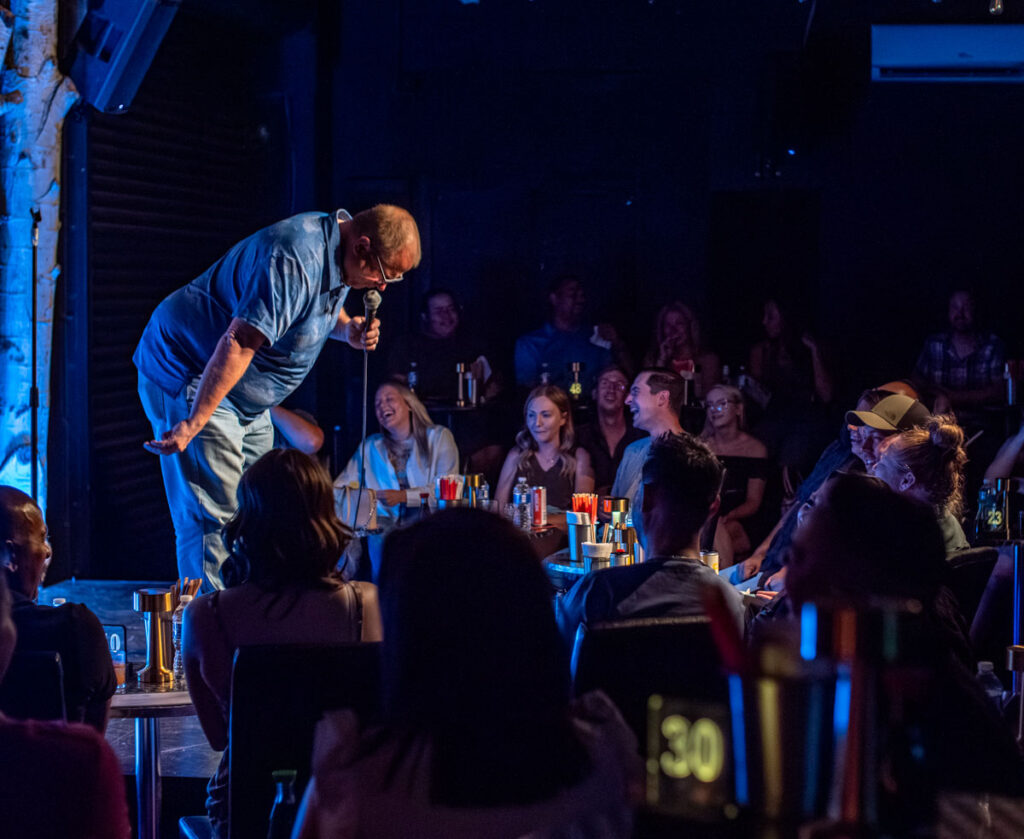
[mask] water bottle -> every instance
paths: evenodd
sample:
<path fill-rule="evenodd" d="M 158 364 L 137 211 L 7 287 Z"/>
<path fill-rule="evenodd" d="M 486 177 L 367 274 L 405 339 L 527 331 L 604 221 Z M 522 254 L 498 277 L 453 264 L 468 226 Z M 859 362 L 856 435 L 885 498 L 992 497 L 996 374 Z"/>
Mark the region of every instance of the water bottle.
<path fill-rule="evenodd" d="M 490 505 L 489 484 L 484 480 L 477 490 L 477 506 L 482 509 L 490 509 Z"/>
<path fill-rule="evenodd" d="M 182 651 L 182 626 L 184 609 L 192 599 L 192 595 L 185 594 L 180 596 L 178 605 L 172 616 L 173 669 L 173 677 L 175 686 L 184 686 L 185 675 Z"/>
<path fill-rule="evenodd" d="M 269 820 L 268 839 L 287 839 L 291 837 L 297 813 L 297 804 L 295 792 L 295 782 L 297 774 L 296 770 L 276 770 L 271 774 L 276 785 L 276 792 Z"/>
<path fill-rule="evenodd" d="M 530 491 L 528 482 L 526 477 L 519 477 L 513 493 L 513 502 L 515 506 L 515 517 L 514 524 L 524 531 L 530 531 L 532 528 L 532 514 L 530 500 Z"/>
<path fill-rule="evenodd" d="M 989 661 L 979 661 L 977 667 L 977 681 L 991 701 L 1000 709 L 1002 708 L 1003 686 L 1001 681 L 994 671 L 993 663 Z"/>
<path fill-rule="evenodd" d="M 407 382 L 409 390 L 415 393 L 418 385 L 418 377 L 417 362 L 411 360 L 407 377 Z"/>
<path fill-rule="evenodd" d="M 540 379 L 540 384 L 550 384 L 551 380 L 548 362 L 542 362 L 541 366 Z"/>

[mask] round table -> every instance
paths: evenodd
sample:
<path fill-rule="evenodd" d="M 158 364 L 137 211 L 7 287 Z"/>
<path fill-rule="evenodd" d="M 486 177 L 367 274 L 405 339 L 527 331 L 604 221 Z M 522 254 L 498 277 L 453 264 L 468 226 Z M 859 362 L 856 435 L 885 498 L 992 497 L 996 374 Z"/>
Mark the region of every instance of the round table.
<path fill-rule="evenodd" d="M 161 784 L 159 718 L 193 716 L 196 712 L 187 689 L 172 685 L 149 685 L 130 680 L 128 684 L 117 691 L 112 698 L 110 714 L 111 718 L 131 718 L 135 720 L 135 766 L 137 793 L 138 824 L 137 839 L 158 839 L 161 807 Z"/>

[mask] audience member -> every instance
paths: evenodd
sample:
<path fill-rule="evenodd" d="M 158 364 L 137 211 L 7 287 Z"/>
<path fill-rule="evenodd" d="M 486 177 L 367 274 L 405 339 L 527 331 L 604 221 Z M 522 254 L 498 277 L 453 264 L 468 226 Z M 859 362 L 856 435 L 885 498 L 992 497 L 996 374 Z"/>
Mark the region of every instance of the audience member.
<path fill-rule="evenodd" d="M 510 501 L 513 487 L 520 477 L 526 477 L 530 486 L 543 486 L 547 488 L 548 504 L 559 509 L 571 509 L 571 495 L 576 492 L 592 492 L 594 488 L 594 475 L 588 452 L 576 444 L 571 408 L 567 394 L 559 388 L 549 385 L 542 385 L 533 389 L 527 398 L 524 409 L 525 427 L 516 435 L 516 444 L 509 453 L 502 468 L 495 497 L 499 505 L 503 506 Z"/>
<path fill-rule="evenodd" d="M 606 696 L 597 692 L 570 704 L 568 657 L 560 642 L 551 606 L 549 584 L 524 536 L 496 515 L 469 509 L 446 511 L 388 536 L 380 577 L 385 637 L 383 680 L 385 726 L 362 731 L 352 712 L 331 712 L 316 730 L 313 777 L 300 810 L 297 836 L 306 839 L 346 836 L 469 839 L 480 837 L 630 837 L 630 794 L 637 792 L 641 774 L 635 740 Z"/>
<path fill-rule="evenodd" d="M 235 650 L 244 645 L 306 643 L 334 643 L 381 640 L 381 621 L 376 588 L 368 583 L 343 581 L 334 571 L 351 533 L 336 517 L 329 475 L 315 460 L 297 450 L 275 449 L 264 455 L 243 474 L 239 487 L 238 510 L 222 530 L 229 556 L 222 568 L 226 589 L 201 596 L 187 606 L 184 617 L 184 657 L 188 687 L 201 724 L 212 748 L 224 751 L 219 768 L 208 785 L 208 811 L 217 836 L 227 836 L 228 729 L 232 664 Z"/>
<path fill-rule="evenodd" d="M 117 686 L 110 652 L 102 626 L 96 616 L 82 604 L 68 603 L 55 607 L 37 604 L 36 599 L 52 555 L 42 512 L 30 496 L 13 487 L 0 485 L 0 559 L 13 599 L 12 616 L 18 631 L 17 651 L 55 651 L 61 656 L 66 714 L 69 721 L 84 722 L 102 733 L 106 727 L 110 700 Z"/>
<path fill-rule="evenodd" d="M 649 437 L 638 440 L 627 447 L 617 471 L 611 492 L 612 496 L 629 498 L 633 525 L 639 539 L 646 549 L 643 537 L 643 523 L 639 514 L 642 508 L 643 490 L 642 472 L 652 440 L 667 433 L 679 435 L 684 433 L 678 417 L 685 384 L 679 374 L 658 368 L 649 368 L 641 371 L 634 381 L 626 398 L 626 403 L 632 414 L 634 427 L 648 433 Z"/>
<path fill-rule="evenodd" d="M 816 455 L 827 442 L 830 430 L 822 408 L 833 400 L 833 382 L 818 341 L 811 333 L 799 327 L 794 315 L 779 299 L 768 299 L 764 305 L 763 325 L 766 338 L 752 347 L 749 359 L 749 373 L 770 396 L 764 415 L 753 431 L 767 445 L 770 453 L 783 468 L 806 474 Z"/>
<path fill-rule="evenodd" d="M 916 427 L 891 436 L 880 444 L 878 459 L 872 472 L 899 493 L 904 493 L 929 506 L 934 510 L 942 532 L 947 556 L 970 547 L 959 520 L 962 511 L 964 472 L 967 456 L 963 447 L 964 432 L 950 415 L 933 417 L 924 427 Z"/>
<path fill-rule="evenodd" d="M 583 577 L 556 602 L 556 615 L 563 640 L 570 648 L 580 626 L 630 618 L 703 615 L 703 588 L 719 586 L 742 634 L 744 627 L 744 608 L 741 596 L 700 560 L 699 536 L 703 525 L 719 508 L 723 468 L 709 448 L 691 436 L 667 433 L 652 440 L 642 471 L 644 489 L 642 515 L 647 543 L 647 559 L 640 564 L 593 571 Z"/>
<path fill-rule="evenodd" d="M 895 726 L 884 742 L 879 756 L 887 799 L 883 805 L 897 821 L 911 808 L 902 797 L 923 797 L 933 802 L 937 791 L 965 790 L 1020 795 L 1024 790 L 1019 756 L 1012 737 L 964 664 L 962 621 L 944 583 L 946 572 L 942 537 L 931 509 L 870 476 L 841 474 L 828 481 L 816 495 L 814 507 L 805 511 L 789 552 L 787 588 L 796 608 L 808 601 L 839 604 L 858 609 L 870 608 L 879 598 L 913 600 L 921 604 L 922 627 L 915 645 L 900 643 L 900 662 L 891 669 L 892 679 L 879 679 L 890 723 Z M 914 746 L 914 755 L 898 755 L 901 746 Z M 882 667 L 882 650 L 868 649 Z M 892 715 L 892 708 L 901 708 L 902 718 Z M 908 835 L 903 829 L 892 835 Z"/>
<path fill-rule="evenodd" d="M 457 364 L 466 364 L 481 384 L 481 393 L 492 397 L 497 391 L 497 383 L 480 343 L 466 335 L 462 327 L 461 314 L 462 310 L 454 291 L 444 288 L 431 288 L 422 298 L 418 330 L 395 337 L 388 356 L 387 370 L 390 377 L 408 385 L 408 378 L 412 363 L 416 364 L 415 392 L 421 400 L 454 403 L 458 394 Z"/>
<path fill-rule="evenodd" d="M 0 812 L 2 816 L 1 834 L 8 839 L 129 839 L 131 833 L 123 778 L 116 755 L 100 734 L 89 726 L 73 723 L 9 720 L 0 713 Z M 11 616 L 11 600 L 7 574 L 0 574 L 0 678 L 1 682 L 16 647 L 17 631 Z"/>
<path fill-rule="evenodd" d="M 459 465 L 458 450 L 453 436 L 447 428 L 433 423 L 424 405 L 406 386 L 396 382 L 386 382 L 378 387 L 375 398 L 375 412 L 382 431 L 370 436 L 360 444 L 344 469 L 334 482 L 338 504 L 338 512 L 345 524 L 353 528 L 366 525 L 360 501 L 369 495 L 360 491 L 361 467 L 365 453 L 365 487 L 376 490 L 378 525 L 386 530 L 418 512 L 421 494 L 426 493 L 430 504 L 434 503 L 435 478 L 457 472 Z M 379 565 L 380 536 L 371 536 L 369 540 L 370 557 L 374 572 Z"/>
<path fill-rule="evenodd" d="M 902 382 L 890 382 L 877 389 L 869 389 L 861 394 L 855 410 L 847 413 L 846 420 L 838 438 L 825 449 L 808 478 L 800 484 L 795 495 L 794 502 L 769 534 L 747 560 L 727 572 L 731 582 L 751 581 L 746 587 L 753 587 L 757 582 L 754 576 L 761 572 L 760 581 L 767 581 L 783 568 L 783 558 L 790 545 L 797 522 L 797 512 L 833 472 L 857 470 L 874 465 L 877 443 L 886 436 L 926 423 L 930 417 L 927 408 L 912 395 L 913 391 Z"/>
<path fill-rule="evenodd" d="M 595 492 L 602 495 L 608 494 L 627 446 L 646 435 L 633 426 L 625 408 L 625 401 L 629 386 L 629 380 L 624 371 L 616 366 L 609 366 L 600 373 L 595 391 L 592 395 L 596 406 L 596 416 L 593 421 L 580 427 L 577 432 L 577 443 L 589 453 L 595 476 Z"/>
<path fill-rule="evenodd" d="M 548 297 L 551 312 L 549 321 L 539 329 L 519 337 L 515 345 L 515 373 L 517 386 L 527 390 L 543 383 L 556 385 L 569 392 L 573 379 L 570 365 L 574 362 L 582 362 L 580 395 L 588 394 L 594 389 L 599 371 L 613 362 L 628 368 L 624 347 L 612 326 L 605 324 L 593 326 L 585 325 L 583 319 L 585 300 L 584 286 L 580 279 L 569 274 L 554 279 L 549 288 Z M 548 381 L 542 381 L 546 372 Z"/>
<path fill-rule="evenodd" d="M 719 459 L 725 470 L 719 521 L 719 527 L 726 528 L 734 554 L 748 554 L 752 546 L 762 539 L 771 523 L 766 528 L 763 504 L 769 472 L 769 462 L 764 444 L 745 431 L 745 408 L 743 396 L 739 389 L 725 385 L 715 385 L 708 393 L 706 402 L 707 416 L 705 427 L 701 438 Z"/>
<path fill-rule="evenodd" d="M 975 298 L 971 291 L 959 290 L 950 295 L 948 309 L 949 332 L 933 334 L 927 338 L 915 365 L 915 376 L 921 386 L 934 389 L 934 411 L 939 414 L 954 409 L 968 409 L 1003 403 L 1005 352 L 1004 343 L 994 334 L 979 330 L 975 323 Z"/>
<path fill-rule="evenodd" d="M 699 321 L 691 308 L 680 301 L 674 301 L 662 306 L 657 315 L 654 340 L 644 359 L 644 367 L 657 367 L 669 369 L 693 380 L 694 391 L 692 395 L 702 400 L 714 384 L 721 381 L 722 367 L 719 357 L 703 346 Z"/>
<path fill-rule="evenodd" d="M 1000 478 L 1019 477 L 1022 471 L 1022 453 L 1024 453 L 1024 421 L 1016 433 L 1005 440 L 988 467 L 984 475 L 985 480 L 993 482 Z"/>

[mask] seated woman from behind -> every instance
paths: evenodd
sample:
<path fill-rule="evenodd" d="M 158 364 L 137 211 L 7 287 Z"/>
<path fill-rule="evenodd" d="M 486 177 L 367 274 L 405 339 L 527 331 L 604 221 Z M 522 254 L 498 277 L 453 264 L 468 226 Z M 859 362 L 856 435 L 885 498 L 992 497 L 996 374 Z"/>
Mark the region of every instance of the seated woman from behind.
<path fill-rule="evenodd" d="M 567 394 L 560 388 L 550 385 L 541 385 L 531 390 L 524 407 L 525 427 L 516 435 L 516 445 L 508 454 L 500 474 L 495 498 L 502 507 L 511 500 L 512 489 L 519 477 L 526 477 L 530 486 L 543 486 L 547 488 L 548 504 L 559 509 L 570 509 L 572 493 L 592 492 L 594 488 L 594 476 L 589 455 L 585 449 L 576 446 L 571 410 Z"/>
<path fill-rule="evenodd" d="M 383 662 L 384 727 L 362 731 L 352 712 L 331 712 L 317 729 L 312 778 L 299 815 L 298 837 L 431 837 L 454 839 L 485 837 L 630 837 L 630 795 L 638 791 L 641 770 L 635 740 L 606 696 L 597 692 L 570 703 L 567 654 L 559 638 L 550 599 L 550 586 L 525 537 L 505 520 L 480 510 L 450 510 L 388 535 L 380 577 L 386 643 Z"/>
<path fill-rule="evenodd" d="M 959 520 L 962 509 L 964 473 L 967 460 L 962 429 L 949 414 L 933 417 L 925 427 L 917 427 L 888 438 L 880 444 L 878 461 L 874 464 L 873 473 L 898 492 L 904 493 L 932 507 L 941 528 L 948 557 L 957 551 L 970 547 Z"/>
<path fill-rule="evenodd" d="M 225 750 L 219 767 L 208 787 L 208 810 L 218 836 L 227 835 L 228 728 L 232 663 L 235 649 L 245 645 L 302 643 L 337 643 L 381 640 L 380 613 L 375 585 L 343 581 L 334 569 L 351 535 L 335 515 L 332 487 L 325 469 L 310 457 L 296 450 L 278 449 L 266 453 L 243 474 L 239 487 L 237 512 L 225 526 L 223 538 L 230 555 L 222 568 L 226 589 L 202 596 L 188 605 L 184 617 L 184 658 L 188 687 L 204 732 L 214 750 Z"/>
<path fill-rule="evenodd" d="M 762 508 L 769 469 L 766 446 L 745 430 L 743 394 L 736 388 L 718 383 L 708 393 L 706 422 L 701 438 L 718 458 L 726 470 L 721 495 L 719 526 L 727 532 L 734 554 L 747 554 L 764 536 L 768 530 Z"/>

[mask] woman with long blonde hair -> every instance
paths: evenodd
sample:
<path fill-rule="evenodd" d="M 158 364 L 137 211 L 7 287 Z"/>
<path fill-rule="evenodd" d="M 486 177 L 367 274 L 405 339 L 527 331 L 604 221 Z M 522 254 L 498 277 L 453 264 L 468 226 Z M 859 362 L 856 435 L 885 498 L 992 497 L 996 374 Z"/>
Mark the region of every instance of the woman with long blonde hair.
<path fill-rule="evenodd" d="M 366 490 L 373 490 L 376 498 L 377 526 L 386 530 L 416 514 L 422 494 L 427 494 L 429 504 L 434 504 L 434 485 L 436 477 L 457 472 L 459 467 L 458 449 L 449 428 L 433 423 L 424 405 L 407 386 L 390 380 L 378 387 L 374 402 L 375 412 L 382 432 L 370 436 L 359 445 L 343 471 L 334 481 L 335 493 L 340 518 L 353 529 L 366 525 Z M 375 569 L 379 563 L 380 536 L 369 540 L 371 560 Z M 360 486 L 363 457 L 366 461 L 364 486 Z M 354 547 L 348 556 L 354 559 Z"/>
<path fill-rule="evenodd" d="M 693 380 L 696 397 L 703 398 L 714 384 L 721 379 L 722 369 L 719 357 L 703 345 L 699 320 L 691 307 L 678 300 L 663 305 L 657 314 L 654 339 L 644 360 L 644 367 L 664 367 Z"/>
<path fill-rule="evenodd" d="M 548 491 L 548 505 L 564 510 L 570 506 L 573 492 L 592 492 L 594 487 L 594 475 L 589 455 L 586 450 L 576 445 L 570 402 L 564 390 L 552 385 L 541 385 L 531 390 L 524 407 L 525 427 L 516 435 L 516 444 L 509 453 L 502 468 L 495 497 L 500 506 L 511 500 L 512 487 L 520 477 L 525 476 L 531 486 L 545 486 Z"/>

